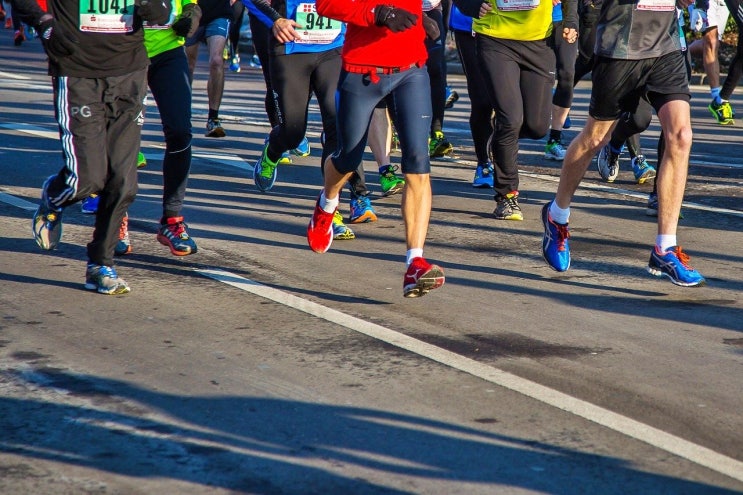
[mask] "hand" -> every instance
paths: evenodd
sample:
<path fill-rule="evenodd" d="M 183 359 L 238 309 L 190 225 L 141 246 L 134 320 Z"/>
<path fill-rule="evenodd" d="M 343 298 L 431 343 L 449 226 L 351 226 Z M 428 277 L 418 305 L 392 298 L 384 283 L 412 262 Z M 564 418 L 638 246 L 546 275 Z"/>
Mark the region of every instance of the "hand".
<path fill-rule="evenodd" d="M 60 24 L 55 21 L 50 15 L 46 20 L 42 21 L 37 28 L 44 49 L 51 59 L 58 59 L 67 57 L 71 55 L 76 51 L 79 44 L 78 40 L 74 35 L 64 32 Z"/>
<path fill-rule="evenodd" d="M 301 39 L 300 34 L 293 28 L 301 26 L 293 20 L 284 18 L 280 18 L 275 21 L 272 27 L 272 33 L 277 40 L 282 43 L 287 43 L 297 41 Z"/>
<path fill-rule="evenodd" d="M 709 27 L 708 23 L 707 14 L 705 10 L 699 9 L 694 9 L 691 16 L 690 20 L 690 24 L 692 31 L 697 32 L 703 32 Z"/>
<path fill-rule="evenodd" d="M 392 6 L 384 5 L 377 5 L 375 8 L 375 24 L 378 26 L 386 26 L 391 32 L 399 32 L 404 31 L 416 25 L 418 17 L 410 12 L 403 9 Z"/>
<path fill-rule="evenodd" d="M 491 4 L 487 2 L 483 2 L 480 7 L 479 12 L 478 18 L 482 18 L 483 17 L 492 10 L 492 6 Z"/>
<path fill-rule="evenodd" d="M 569 43 L 571 44 L 576 42 L 578 39 L 578 33 L 575 29 L 571 28 L 563 28 L 563 39 Z"/>
<path fill-rule="evenodd" d="M 169 0 L 138 0 L 134 2 L 137 7 L 137 12 L 140 17 L 149 24 L 154 25 L 160 25 L 165 24 L 169 20 L 171 9 L 171 5 Z"/>
<path fill-rule="evenodd" d="M 198 28 L 202 13 L 200 7 L 195 3 L 191 3 L 184 6 L 181 14 L 177 20 L 171 26 L 173 30 L 178 36 L 185 37 L 192 37 Z"/>
<path fill-rule="evenodd" d="M 426 33 L 428 37 L 432 40 L 437 40 L 440 35 L 440 30 L 437 22 L 426 15 L 424 13 L 422 17 L 423 21 L 423 26 Z"/>

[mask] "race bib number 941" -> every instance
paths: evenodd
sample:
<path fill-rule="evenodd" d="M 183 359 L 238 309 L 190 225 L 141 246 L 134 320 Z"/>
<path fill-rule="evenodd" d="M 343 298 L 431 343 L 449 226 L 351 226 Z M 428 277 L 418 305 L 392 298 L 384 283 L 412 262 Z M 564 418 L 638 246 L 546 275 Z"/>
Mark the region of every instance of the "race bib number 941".
<path fill-rule="evenodd" d="M 109 33 L 129 33 L 133 31 L 133 19 L 134 5 L 133 0 L 80 0 L 79 4 L 80 8 L 80 30 L 86 32 Z"/>
<path fill-rule="evenodd" d="M 342 22 L 322 16 L 318 14 L 314 3 L 300 3 L 297 7 L 295 18 L 300 27 L 298 31 L 301 37 L 301 39 L 295 43 L 306 44 L 327 44 L 334 41 L 341 31 Z"/>

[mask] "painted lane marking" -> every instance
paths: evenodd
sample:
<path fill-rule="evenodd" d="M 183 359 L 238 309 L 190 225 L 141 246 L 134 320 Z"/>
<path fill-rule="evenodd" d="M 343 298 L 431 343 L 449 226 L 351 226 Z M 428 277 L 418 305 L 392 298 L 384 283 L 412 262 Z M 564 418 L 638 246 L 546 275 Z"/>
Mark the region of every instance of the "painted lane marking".
<path fill-rule="evenodd" d="M 381 326 L 301 298 L 220 269 L 195 269 L 197 273 L 242 290 L 379 340 L 453 368 L 585 419 L 740 481 L 743 481 L 743 462 L 737 460 L 630 418 L 496 368 Z"/>

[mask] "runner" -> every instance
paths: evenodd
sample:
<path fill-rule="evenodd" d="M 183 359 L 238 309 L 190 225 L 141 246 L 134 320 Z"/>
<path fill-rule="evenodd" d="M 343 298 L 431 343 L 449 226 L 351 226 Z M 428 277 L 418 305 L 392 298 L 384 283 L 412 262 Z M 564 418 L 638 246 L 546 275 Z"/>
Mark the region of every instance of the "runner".
<path fill-rule="evenodd" d="M 443 285 L 445 280 L 443 270 L 423 259 L 423 250 L 430 217 L 432 197 L 427 143 L 431 120 L 430 87 L 425 63 L 427 54 L 424 42 L 425 34 L 422 23 L 422 8 L 420 0 L 394 0 L 387 6 L 367 1 L 341 0 L 317 0 L 318 12 L 325 17 L 348 22 L 348 31 L 343 50 L 343 66 L 338 88 L 338 118 L 339 145 L 336 152 L 324 161 L 324 188 L 320 194 L 307 230 L 308 243 L 314 252 L 325 253 L 332 244 L 332 219 L 339 203 L 339 195 L 344 184 L 361 163 L 372 113 L 381 99 L 391 95 L 392 101 L 389 111 L 399 133 L 402 150 L 401 167 L 406 184 L 402 199 L 402 214 L 405 223 L 408 267 L 403 282 L 403 297 L 419 297 Z"/>
<path fill-rule="evenodd" d="M 681 48 L 674 0 L 641 0 L 636 4 L 604 0 L 597 28 L 596 59 L 592 74 L 593 87 L 587 122 L 583 130 L 572 142 L 567 150 L 555 199 L 544 205 L 541 213 L 545 231 L 542 246 L 543 256 L 552 269 L 563 272 L 569 269 L 571 260 L 568 240 L 570 236 L 568 224 L 572 199 L 593 156 L 609 139 L 612 128 L 623 112 L 635 110 L 641 98 L 647 99 L 658 115 L 666 142 L 657 182 L 659 206 L 657 238 L 647 268 L 652 275 L 669 277 L 674 284 L 685 286 L 699 286 L 705 283 L 704 277 L 690 266 L 689 257 L 677 243 L 677 227 L 685 186 L 692 138 L 689 84 L 684 57 Z M 690 0 L 678 0 L 686 6 Z"/>

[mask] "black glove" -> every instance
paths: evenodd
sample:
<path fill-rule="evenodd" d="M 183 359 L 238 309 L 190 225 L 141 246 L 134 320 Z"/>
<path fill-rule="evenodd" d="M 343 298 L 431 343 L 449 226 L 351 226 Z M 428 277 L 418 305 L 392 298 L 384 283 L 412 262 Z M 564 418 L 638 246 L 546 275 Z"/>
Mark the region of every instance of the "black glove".
<path fill-rule="evenodd" d="M 43 47 L 50 58 L 55 59 L 65 58 L 71 55 L 76 51 L 80 41 L 70 33 L 66 33 L 61 26 L 55 19 L 49 18 L 38 25 L 36 29 L 40 36 Z"/>
<path fill-rule="evenodd" d="M 387 5 L 377 5 L 375 8 L 375 24 L 378 26 L 385 26 L 393 32 L 400 32 L 408 29 L 417 24 L 418 17 L 410 12 L 403 9 Z"/>
<path fill-rule="evenodd" d="M 139 17 L 151 25 L 161 25 L 167 23 L 170 17 L 171 5 L 169 0 L 143 0 L 135 2 L 138 7 L 137 12 Z"/>
<path fill-rule="evenodd" d="M 200 7 L 195 3 L 191 3 L 184 6 L 181 14 L 177 20 L 171 26 L 173 30 L 178 36 L 185 37 L 192 37 L 198 28 L 202 13 Z"/>

